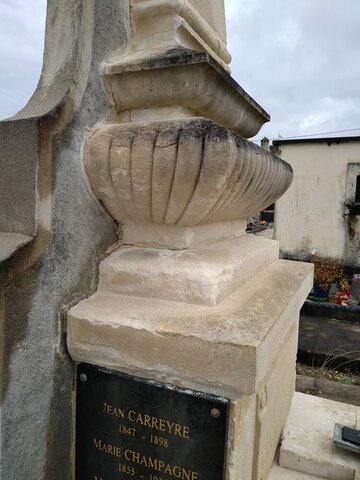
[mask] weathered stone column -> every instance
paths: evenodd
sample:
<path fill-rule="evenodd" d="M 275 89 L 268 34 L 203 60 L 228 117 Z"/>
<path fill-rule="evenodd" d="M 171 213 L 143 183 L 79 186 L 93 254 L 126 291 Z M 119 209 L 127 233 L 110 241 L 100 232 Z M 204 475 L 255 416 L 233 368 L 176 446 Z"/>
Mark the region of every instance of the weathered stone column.
<path fill-rule="evenodd" d="M 246 218 L 272 203 L 288 188 L 292 179 L 292 169 L 283 161 L 246 140 L 257 133 L 269 116 L 229 75 L 222 2 L 159 0 L 133 0 L 132 5 L 132 43 L 127 53 L 103 64 L 103 74 L 113 112 L 111 120 L 98 124 L 84 144 L 84 164 L 93 192 L 122 228 L 122 245 L 101 262 L 98 289 L 94 294 L 71 309 L 68 315 L 68 347 L 73 360 L 106 367 L 130 374 L 229 398 L 231 402 L 227 441 L 226 476 L 228 480 L 266 480 L 294 392 L 299 310 L 311 286 L 311 270 L 309 265 L 278 260 L 278 242 L 245 234 Z"/>
<path fill-rule="evenodd" d="M 82 165 L 82 146 L 89 132 L 100 119 L 110 116 L 111 112 L 102 79 L 98 74 L 101 62 L 114 52 L 127 51 L 130 31 L 129 5 L 126 0 L 48 0 L 43 70 L 37 89 L 26 107 L 13 117 L 0 123 L 0 404 L 0 480 L 71 480 L 71 474 L 73 364 L 66 348 L 66 310 L 95 289 L 97 267 L 107 248 L 116 241 L 116 228 L 111 218 L 98 203 L 88 188 Z M 26 64 L 21 74 L 27 76 Z M 6 65 L 1 65 L 2 70 L 6 76 Z"/>

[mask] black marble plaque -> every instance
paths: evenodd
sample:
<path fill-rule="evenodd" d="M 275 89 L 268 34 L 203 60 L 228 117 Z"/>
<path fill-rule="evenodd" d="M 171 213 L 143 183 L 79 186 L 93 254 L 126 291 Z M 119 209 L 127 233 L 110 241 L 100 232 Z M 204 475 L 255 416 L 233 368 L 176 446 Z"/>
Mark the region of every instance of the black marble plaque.
<path fill-rule="evenodd" d="M 76 480 L 129 480 L 133 479 L 158 480 L 222 480 L 224 476 L 224 466 L 227 430 L 228 400 L 199 392 L 181 389 L 174 386 L 140 378 L 80 363 L 77 374 L 76 438 Z"/>

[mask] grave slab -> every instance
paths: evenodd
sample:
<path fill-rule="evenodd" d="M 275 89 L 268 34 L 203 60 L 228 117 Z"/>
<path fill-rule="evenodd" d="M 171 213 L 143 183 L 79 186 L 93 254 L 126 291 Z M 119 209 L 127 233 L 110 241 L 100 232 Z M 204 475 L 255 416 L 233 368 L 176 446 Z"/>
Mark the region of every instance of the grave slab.
<path fill-rule="evenodd" d="M 272 468 L 270 474 L 268 478 L 268 480 L 319 480 L 322 478 L 321 477 L 304 474 L 296 471 L 283 468 L 275 464 Z"/>

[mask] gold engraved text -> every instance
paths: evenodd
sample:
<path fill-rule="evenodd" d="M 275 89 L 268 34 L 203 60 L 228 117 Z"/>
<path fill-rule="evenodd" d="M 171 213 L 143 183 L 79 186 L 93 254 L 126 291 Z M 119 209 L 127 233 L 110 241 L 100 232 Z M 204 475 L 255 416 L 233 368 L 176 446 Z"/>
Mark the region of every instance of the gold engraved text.
<path fill-rule="evenodd" d="M 193 471 L 189 469 L 184 468 L 177 465 L 172 465 L 157 458 L 154 458 L 148 455 L 144 455 L 138 452 L 127 449 L 124 451 L 124 456 L 126 460 L 137 464 L 142 465 L 162 473 L 170 475 L 181 480 L 198 480 L 198 473 Z"/>
<path fill-rule="evenodd" d="M 125 464 L 118 464 L 118 471 L 125 474 L 132 476 L 134 476 L 136 472 L 135 471 L 134 467 L 131 467 Z"/>
<path fill-rule="evenodd" d="M 103 442 L 101 439 L 97 440 L 94 436 L 93 441 L 93 446 L 100 451 L 117 457 L 121 457 L 121 450 L 118 446 Z"/>
<path fill-rule="evenodd" d="M 133 422 L 161 431 L 169 433 L 175 436 L 181 437 L 186 439 L 190 437 L 190 432 L 188 426 L 183 425 L 160 418 L 159 418 L 142 413 L 138 413 L 131 409 L 128 413 L 128 419 Z"/>
<path fill-rule="evenodd" d="M 125 410 L 117 407 L 111 406 L 113 405 L 106 403 L 108 402 L 104 402 L 103 411 L 103 413 L 110 415 L 115 416 L 122 418 L 125 418 Z"/>
<path fill-rule="evenodd" d="M 150 443 L 154 443 L 153 444 L 162 446 L 166 448 L 169 446 L 169 442 L 168 439 L 163 437 L 151 434 L 150 437 Z"/>
<path fill-rule="evenodd" d="M 134 437 L 136 432 L 136 429 L 132 427 L 128 427 L 125 425 L 119 424 L 119 430 L 118 428 L 119 433 L 128 435 Z"/>

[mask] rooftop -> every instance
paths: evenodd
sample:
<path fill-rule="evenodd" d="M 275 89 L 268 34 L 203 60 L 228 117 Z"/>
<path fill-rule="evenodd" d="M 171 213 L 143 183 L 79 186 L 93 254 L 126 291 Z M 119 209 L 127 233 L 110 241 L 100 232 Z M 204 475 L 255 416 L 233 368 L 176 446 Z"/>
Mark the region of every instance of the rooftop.
<path fill-rule="evenodd" d="M 278 145 L 297 143 L 325 143 L 329 144 L 333 143 L 360 142 L 360 136 L 346 136 L 342 137 L 334 137 L 312 138 L 308 138 L 278 139 L 272 141 L 273 145 L 280 146 Z"/>

